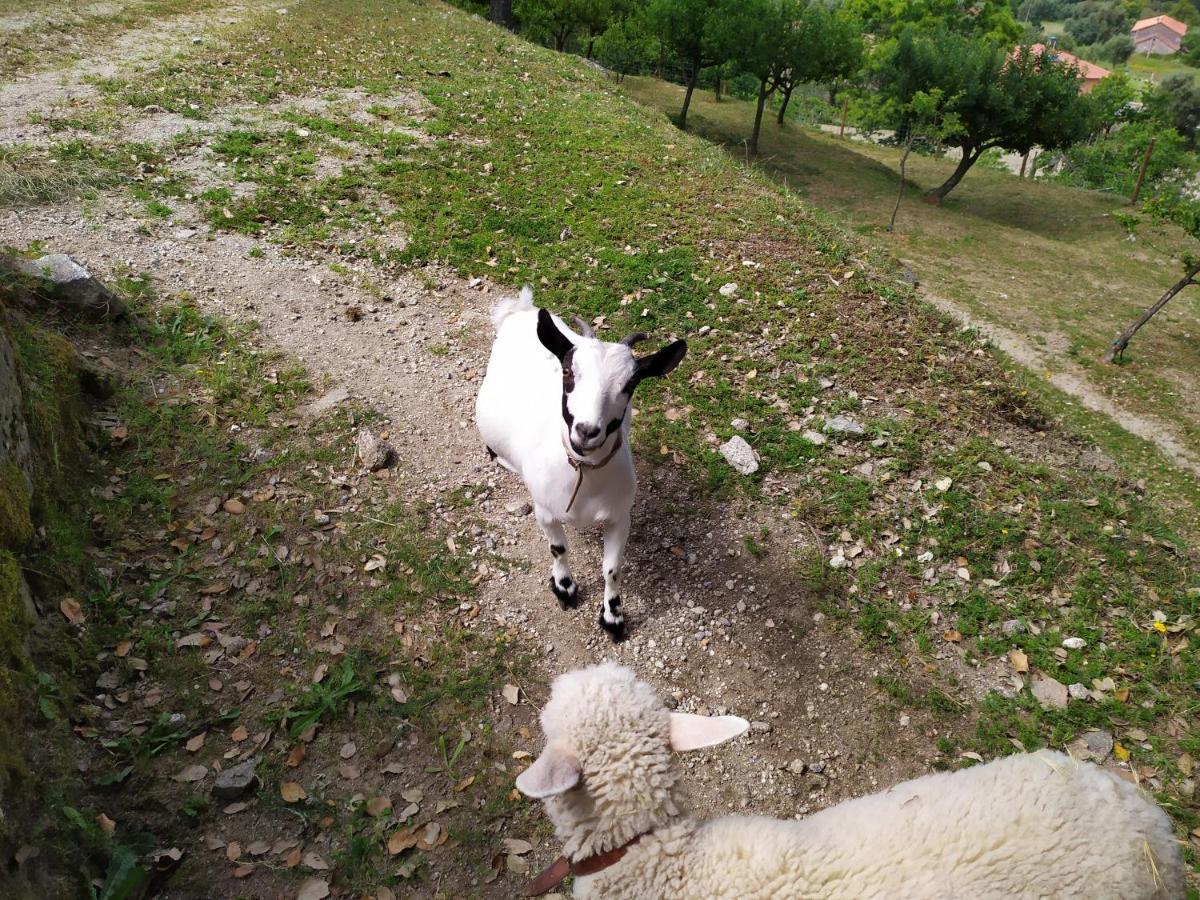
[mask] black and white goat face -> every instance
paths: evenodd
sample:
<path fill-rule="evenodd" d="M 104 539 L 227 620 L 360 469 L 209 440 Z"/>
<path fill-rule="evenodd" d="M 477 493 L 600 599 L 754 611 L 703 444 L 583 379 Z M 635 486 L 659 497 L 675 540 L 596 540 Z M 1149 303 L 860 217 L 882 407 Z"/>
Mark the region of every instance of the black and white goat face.
<path fill-rule="evenodd" d="M 631 347 L 647 336 L 637 333 L 618 343 L 603 342 L 595 338 L 591 328 L 583 320 L 576 319 L 581 336 L 565 333 L 545 309 L 539 311 L 537 334 L 542 344 L 559 359 L 562 371 L 562 415 L 566 437 L 573 451 L 580 456 L 587 456 L 604 446 L 625 421 L 634 389 L 644 378 L 664 376 L 676 368 L 686 353 L 686 342 L 679 340 L 646 357 L 635 357 Z"/>

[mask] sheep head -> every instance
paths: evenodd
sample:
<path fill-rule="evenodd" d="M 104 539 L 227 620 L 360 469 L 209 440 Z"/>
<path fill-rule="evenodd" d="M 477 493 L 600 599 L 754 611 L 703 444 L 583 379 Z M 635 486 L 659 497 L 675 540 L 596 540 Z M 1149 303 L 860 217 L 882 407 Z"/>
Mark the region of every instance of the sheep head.
<path fill-rule="evenodd" d="M 747 721 L 735 716 L 707 717 L 669 711 L 652 687 L 636 678 L 631 670 L 610 662 L 564 674 L 556 679 L 541 718 L 547 745 L 536 761 L 516 779 L 516 787 L 528 796 L 545 800 L 547 811 L 566 845 L 565 854 L 597 852 L 623 843 L 636 835 L 664 824 L 678 813 L 676 793 L 678 779 L 671 753 L 721 744 L 747 731 Z"/>

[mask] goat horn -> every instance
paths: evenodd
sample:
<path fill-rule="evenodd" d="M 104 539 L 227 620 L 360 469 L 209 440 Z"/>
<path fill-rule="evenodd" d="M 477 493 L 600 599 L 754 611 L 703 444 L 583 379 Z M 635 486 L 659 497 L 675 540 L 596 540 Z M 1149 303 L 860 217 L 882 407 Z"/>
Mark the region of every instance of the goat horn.
<path fill-rule="evenodd" d="M 641 341 L 648 339 L 648 335 L 646 333 L 636 332 L 622 339 L 620 343 L 630 347 Z"/>
<path fill-rule="evenodd" d="M 582 336 L 586 338 L 594 338 L 595 334 L 591 325 L 579 316 L 575 316 L 574 320 L 577 325 Z"/>

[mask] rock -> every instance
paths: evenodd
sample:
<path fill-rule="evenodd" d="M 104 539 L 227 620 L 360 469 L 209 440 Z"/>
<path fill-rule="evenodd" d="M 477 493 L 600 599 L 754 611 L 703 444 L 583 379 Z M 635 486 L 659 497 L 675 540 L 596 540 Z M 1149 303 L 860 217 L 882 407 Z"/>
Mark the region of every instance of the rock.
<path fill-rule="evenodd" d="M 763 721 L 752 721 L 750 727 L 752 731 L 760 733 L 768 733 L 772 730 L 772 726 L 770 723 Z"/>
<path fill-rule="evenodd" d="M 821 446 L 826 444 L 828 439 L 822 433 L 810 429 L 804 431 L 802 435 L 803 438 L 814 445 Z"/>
<path fill-rule="evenodd" d="M 839 415 L 832 418 L 825 422 L 824 429 L 826 432 L 851 436 L 861 436 L 866 434 L 865 428 L 861 424 L 846 416 Z"/>
<path fill-rule="evenodd" d="M 745 431 L 749 429 L 750 423 L 746 419 L 738 417 L 732 420 L 731 427 L 738 431 Z"/>
<path fill-rule="evenodd" d="M 803 760 L 797 758 L 792 760 L 787 766 L 787 770 L 793 774 L 798 775 L 802 775 L 805 770 L 805 764 Z"/>
<path fill-rule="evenodd" d="M 1110 732 L 1101 730 L 1093 730 L 1083 734 L 1082 739 L 1095 758 L 1102 759 L 1112 752 L 1114 745 L 1114 738 Z"/>
<path fill-rule="evenodd" d="M 1032 682 L 1031 691 L 1033 695 L 1044 709 L 1059 708 L 1065 708 L 1069 700 L 1069 694 L 1066 686 L 1044 673 L 1039 673 Z"/>
<path fill-rule="evenodd" d="M 1006 636 L 1012 636 L 1018 634 L 1024 633 L 1026 629 L 1024 624 L 1019 619 L 1011 619 L 1003 622 L 1001 627 L 1002 633 Z"/>
<path fill-rule="evenodd" d="M 220 800 L 227 801 L 237 800 L 253 789 L 257 787 L 259 780 L 255 771 L 257 760 L 253 758 L 222 771 L 216 778 L 212 787 L 212 795 Z"/>
<path fill-rule="evenodd" d="M 54 302 L 69 309 L 98 318 L 120 319 L 127 311 L 125 304 L 76 260 L 65 254 L 49 254 L 32 261 L 19 258 L 12 259 L 11 263 L 17 271 L 39 281 L 34 293 L 42 294 Z"/>
<path fill-rule="evenodd" d="M 752 475 L 758 470 L 759 464 L 757 455 L 751 446 L 740 436 L 735 436 L 720 446 L 719 450 L 729 464 L 742 475 Z"/>
<path fill-rule="evenodd" d="M 1091 694 L 1090 690 L 1083 683 L 1073 683 L 1068 686 L 1068 692 L 1071 698 L 1078 700 L 1088 700 Z"/>
<path fill-rule="evenodd" d="M 719 294 L 724 297 L 729 297 L 734 295 L 738 289 L 738 285 L 733 282 L 722 285 L 719 289 Z"/>
<path fill-rule="evenodd" d="M 518 517 L 523 517 L 529 515 L 532 511 L 532 507 L 530 503 L 526 501 L 513 501 L 506 504 L 505 509 L 508 513 Z"/>
<path fill-rule="evenodd" d="M 320 398 L 304 407 L 303 411 L 311 417 L 318 417 L 348 399 L 350 395 L 347 389 L 343 387 L 337 387 L 329 391 Z"/>
<path fill-rule="evenodd" d="M 1077 637 L 1068 637 L 1061 642 L 1061 647 L 1071 650 L 1080 650 L 1086 647 L 1087 643 L 1084 639 Z"/>
<path fill-rule="evenodd" d="M 364 428 L 358 432 L 356 444 L 357 458 L 362 465 L 373 472 L 387 467 L 395 460 L 395 450 L 389 443 L 379 438 L 370 429 Z"/>

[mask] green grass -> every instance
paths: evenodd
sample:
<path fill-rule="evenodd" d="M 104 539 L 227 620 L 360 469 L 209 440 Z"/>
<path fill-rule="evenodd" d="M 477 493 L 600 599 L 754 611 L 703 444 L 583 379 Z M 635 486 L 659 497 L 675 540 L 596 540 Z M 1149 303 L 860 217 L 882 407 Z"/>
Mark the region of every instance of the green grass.
<path fill-rule="evenodd" d="M 1188 247 L 1188 240 L 1177 229 L 1149 227 L 1132 243 L 1114 216 L 1129 209 L 1119 197 L 1036 181 L 976 167 L 940 208 L 918 202 L 919 190 L 941 183 L 953 164 L 935 158 L 912 156 L 908 167 L 913 186 L 903 202 L 895 235 L 883 230 L 895 198 L 899 153 L 894 149 L 844 141 L 818 131 L 769 123 L 764 131 L 761 168 L 802 197 L 850 222 L 877 244 L 909 263 L 926 288 L 1028 338 L 1059 368 L 1077 364 L 1110 399 L 1173 424 L 1196 459 L 1200 457 L 1200 375 L 1200 292 L 1186 293 L 1137 335 L 1128 364 L 1117 367 L 1102 360 L 1113 337 L 1178 277 L 1179 263 L 1172 255 Z M 1200 515 L 1200 481 L 1162 463 L 1159 453 L 1140 450 L 1136 455 L 1116 454 L 1137 478 L 1144 478 L 1173 503 L 1185 496 L 1184 516 Z M 698 93 L 691 127 L 715 140 L 736 147 L 746 133 L 752 112 L 747 103 L 729 100 L 718 104 Z M 629 93 L 665 112 L 673 111 L 678 101 L 677 87 L 650 79 L 626 79 Z"/>

